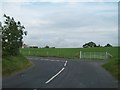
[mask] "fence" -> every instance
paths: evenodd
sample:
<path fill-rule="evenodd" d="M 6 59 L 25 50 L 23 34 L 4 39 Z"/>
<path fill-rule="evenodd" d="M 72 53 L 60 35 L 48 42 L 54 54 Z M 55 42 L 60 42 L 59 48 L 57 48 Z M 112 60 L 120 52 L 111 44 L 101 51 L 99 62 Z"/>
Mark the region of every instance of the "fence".
<path fill-rule="evenodd" d="M 44 49 L 34 49 L 36 50 L 32 49 L 26 49 L 28 50 L 24 49 L 26 50 L 20 50 L 21 53 L 26 56 L 34 56 L 49 57 L 58 57 L 65 58 L 80 59 L 95 59 L 93 60 L 98 59 L 104 59 L 105 60 L 113 56 L 107 52 L 93 52 L 95 51 L 91 52 L 85 51 L 80 51 L 79 53 L 79 50 L 73 50 L 75 49 L 70 50 L 69 48 L 69 50 L 59 49 L 48 49 L 50 50 L 46 49 L 48 50 Z"/>
<path fill-rule="evenodd" d="M 109 53 L 107 52 L 86 52 L 80 51 L 80 59 L 100 59 L 105 60 L 110 58 L 111 57 L 113 56 Z"/>

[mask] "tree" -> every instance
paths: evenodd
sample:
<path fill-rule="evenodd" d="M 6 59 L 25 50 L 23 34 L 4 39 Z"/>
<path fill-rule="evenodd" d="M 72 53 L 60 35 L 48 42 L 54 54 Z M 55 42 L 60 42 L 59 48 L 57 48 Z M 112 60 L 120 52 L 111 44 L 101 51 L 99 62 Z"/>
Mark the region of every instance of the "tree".
<path fill-rule="evenodd" d="M 45 48 L 49 48 L 49 46 L 45 46 Z"/>
<path fill-rule="evenodd" d="M 91 47 L 96 47 L 96 44 L 94 42 L 90 42 L 87 44 Z"/>
<path fill-rule="evenodd" d="M 52 47 L 50 48 L 54 48 L 56 47 Z"/>
<path fill-rule="evenodd" d="M 87 43 L 83 45 L 83 48 L 88 48 L 89 47 Z"/>
<path fill-rule="evenodd" d="M 5 19 L 4 24 L 2 27 L 2 48 L 3 56 L 6 55 L 18 55 L 19 53 L 19 48 L 22 47 L 23 41 L 22 43 L 23 35 L 27 35 L 27 32 L 23 30 L 26 28 L 22 25 L 21 25 L 20 21 L 16 22 L 13 17 L 11 18 L 8 16 L 4 14 Z"/>
<path fill-rule="evenodd" d="M 106 45 L 104 46 L 106 47 L 112 47 L 112 45 L 108 44 Z"/>
<path fill-rule="evenodd" d="M 85 48 L 96 47 L 97 45 L 93 42 L 88 42 L 90 43 L 86 43 L 82 46 Z"/>
<path fill-rule="evenodd" d="M 95 47 L 101 47 L 100 44 Z"/>

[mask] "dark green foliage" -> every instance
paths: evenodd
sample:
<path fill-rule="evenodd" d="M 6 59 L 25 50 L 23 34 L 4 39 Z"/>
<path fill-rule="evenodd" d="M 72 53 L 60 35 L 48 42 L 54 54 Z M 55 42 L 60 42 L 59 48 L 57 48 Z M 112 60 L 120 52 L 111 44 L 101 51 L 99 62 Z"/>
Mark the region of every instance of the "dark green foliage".
<path fill-rule="evenodd" d="M 45 48 L 49 48 L 49 46 L 45 46 Z"/>
<path fill-rule="evenodd" d="M 27 67 L 33 66 L 31 65 L 33 64 L 22 55 L 20 54 L 16 56 L 6 56 L 2 58 L 2 76 L 4 77 L 5 76 L 9 76 L 9 75 L 17 73 L 23 70 L 29 68 Z"/>
<path fill-rule="evenodd" d="M 93 42 L 88 42 L 90 43 L 86 43 L 82 46 L 85 48 L 96 47 L 97 45 Z"/>
<path fill-rule="evenodd" d="M 95 47 L 101 47 L 100 44 Z"/>
<path fill-rule="evenodd" d="M 106 45 L 104 46 L 106 47 L 112 47 L 112 45 L 108 44 Z"/>
<path fill-rule="evenodd" d="M 52 47 L 50 48 L 54 48 L 56 47 Z"/>
<path fill-rule="evenodd" d="M 38 46 L 30 46 L 30 48 L 38 48 Z"/>
<path fill-rule="evenodd" d="M 8 16 L 7 16 L 4 14 L 5 19 L 4 24 L 2 27 L 2 48 L 3 56 L 10 55 L 18 55 L 19 53 L 19 47 L 23 46 L 22 45 L 22 41 L 24 33 L 26 35 L 27 33 L 25 30 L 25 32 L 22 30 L 26 28 L 25 27 L 21 25 L 20 21 L 16 22 L 13 17 L 11 18 Z"/>

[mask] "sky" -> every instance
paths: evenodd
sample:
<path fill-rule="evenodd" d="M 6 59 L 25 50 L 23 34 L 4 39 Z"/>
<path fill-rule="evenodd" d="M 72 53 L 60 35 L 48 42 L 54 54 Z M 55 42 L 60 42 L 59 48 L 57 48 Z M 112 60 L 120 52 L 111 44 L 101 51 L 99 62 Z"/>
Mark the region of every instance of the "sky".
<path fill-rule="evenodd" d="M 108 43 L 112 44 L 113 46 L 117 46 L 118 44 L 118 5 L 117 0 L 70 0 L 31 0 L 33 1 L 27 0 L 5 0 L 3 1 L 2 2 L 2 9 L 0 15 L 0 21 L 4 21 L 3 14 L 10 15 L 8 16 L 14 17 L 15 21 L 19 21 L 25 26 L 25 30 L 29 33 L 26 37 L 25 35 L 23 40 L 25 44 L 32 46 L 32 45 L 40 47 L 44 47 L 47 45 L 51 47 L 66 48 L 77 48 L 82 47 L 82 45 L 91 41 L 95 42 L 97 45 L 99 44 L 103 46 L 107 44 Z"/>

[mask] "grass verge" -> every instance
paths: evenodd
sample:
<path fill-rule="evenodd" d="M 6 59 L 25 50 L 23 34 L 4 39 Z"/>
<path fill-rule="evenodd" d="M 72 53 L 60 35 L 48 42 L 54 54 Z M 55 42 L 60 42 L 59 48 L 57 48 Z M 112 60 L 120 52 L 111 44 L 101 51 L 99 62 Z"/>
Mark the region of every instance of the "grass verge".
<path fill-rule="evenodd" d="M 107 64 L 101 65 L 108 71 L 113 75 L 111 76 L 113 76 L 120 81 L 120 72 L 119 74 L 120 70 L 120 68 L 119 64 L 120 66 L 119 59 L 117 58 L 113 59 L 109 59 L 111 60 L 106 63 Z"/>
<path fill-rule="evenodd" d="M 17 56 L 7 56 L 2 58 L 2 75 L 3 77 L 6 76 L 14 74 L 29 67 L 33 64 L 24 57 L 25 56 L 19 55 Z"/>

